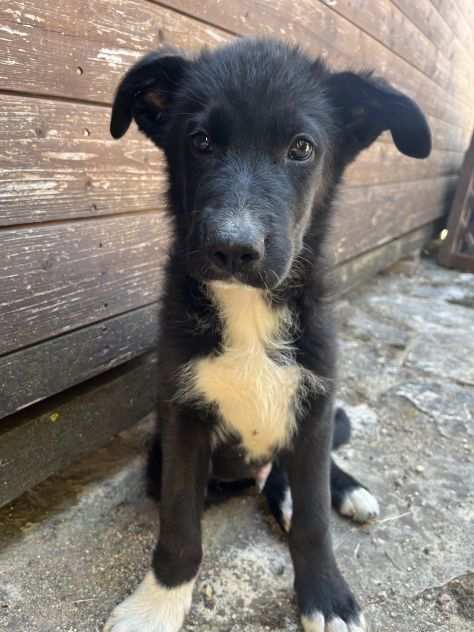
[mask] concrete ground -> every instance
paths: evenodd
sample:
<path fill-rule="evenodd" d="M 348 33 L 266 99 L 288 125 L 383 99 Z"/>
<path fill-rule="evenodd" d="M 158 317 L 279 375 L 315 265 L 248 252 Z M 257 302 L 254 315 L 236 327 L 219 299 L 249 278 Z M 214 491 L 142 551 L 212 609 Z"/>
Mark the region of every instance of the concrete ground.
<path fill-rule="evenodd" d="M 339 393 L 354 421 L 354 442 L 341 453 L 342 462 L 378 495 L 383 514 L 376 524 L 361 528 L 334 516 L 334 539 L 339 563 L 364 607 L 373 632 L 463 632 L 474 629 L 474 451 L 474 276 L 447 271 L 428 261 L 402 263 L 340 302 L 341 380 Z M 147 569 L 157 529 L 158 511 L 145 497 L 142 484 L 143 444 L 149 424 L 115 438 L 112 444 L 42 484 L 0 512 L 0 631 L 26 632 L 97 632 L 113 605 L 131 591 Z M 204 519 L 205 559 L 185 631 L 230 632 L 298 631 L 299 627 L 292 591 L 292 570 L 285 540 L 271 521 L 260 498 L 251 493 L 208 511 Z"/>

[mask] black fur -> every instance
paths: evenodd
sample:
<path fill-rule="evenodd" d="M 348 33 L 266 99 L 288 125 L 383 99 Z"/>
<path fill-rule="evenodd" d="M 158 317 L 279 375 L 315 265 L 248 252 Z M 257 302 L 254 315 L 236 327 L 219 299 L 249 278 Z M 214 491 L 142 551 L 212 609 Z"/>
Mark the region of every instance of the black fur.
<path fill-rule="evenodd" d="M 337 408 L 335 412 L 334 423 L 333 442 L 332 449 L 336 450 L 350 441 L 351 437 L 351 426 L 349 418 L 346 413 L 342 408 Z"/>
<path fill-rule="evenodd" d="M 284 449 L 265 458 L 276 458 L 267 486 L 278 490 L 290 485 L 293 498 L 293 517 L 289 540 L 295 571 L 295 585 L 299 607 L 304 616 L 320 611 L 329 619 L 336 615 L 347 621 L 358 620 L 359 608 L 335 563 L 329 528 L 332 441 L 337 446 L 350 439 L 350 426 L 343 412 L 337 412 L 338 424 L 333 438 L 333 403 L 336 372 L 334 318 L 327 285 L 325 244 L 335 192 L 345 167 L 385 130 L 389 130 L 397 147 L 405 154 L 419 158 L 429 155 L 431 143 L 427 122 L 416 104 L 381 80 L 366 74 L 330 72 L 325 64 L 277 41 L 243 40 L 189 60 L 171 51 L 152 53 L 130 70 L 120 85 L 113 109 L 111 131 L 115 138 L 124 135 L 133 117 L 142 131 L 165 152 L 169 177 L 169 209 L 175 225 L 175 237 L 170 255 L 161 310 L 159 389 L 160 438 L 152 453 L 149 470 L 155 489 L 161 487 L 160 536 L 153 560 L 154 575 L 166 586 L 173 587 L 197 575 L 201 557 L 201 516 L 208 479 L 248 479 L 262 463 L 248 463 L 238 436 L 230 438 L 224 453 L 214 452 L 212 437 L 220 422 L 218 409 L 202 401 L 178 402 L 180 370 L 191 361 L 222 352 L 222 323 L 207 289 L 207 282 L 232 278 L 262 290 L 275 310 L 286 306 L 295 318 L 292 359 L 325 382 L 326 392 L 308 391 L 293 441 Z M 348 483 L 332 465 L 333 490 L 340 493 Z M 269 494 L 269 503 L 277 516 L 278 499 Z"/>

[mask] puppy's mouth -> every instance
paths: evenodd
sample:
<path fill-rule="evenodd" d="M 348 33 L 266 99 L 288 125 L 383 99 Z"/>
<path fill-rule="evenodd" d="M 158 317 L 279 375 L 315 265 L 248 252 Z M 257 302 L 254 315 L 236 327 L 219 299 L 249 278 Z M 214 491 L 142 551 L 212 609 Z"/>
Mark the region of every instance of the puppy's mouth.
<path fill-rule="evenodd" d="M 239 288 L 251 290 L 265 290 L 270 291 L 274 290 L 280 286 L 282 279 L 274 272 L 255 271 L 251 273 L 235 273 L 231 275 L 224 275 L 208 269 L 204 269 L 202 274 L 196 273 L 193 274 L 197 279 L 208 284 L 224 289 L 232 289 Z"/>
<path fill-rule="evenodd" d="M 230 279 L 226 280 L 219 280 L 209 281 L 208 284 L 212 287 L 219 289 L 226 290 L 232 290 L 237 288 L 250 291 L 265 289 L 264 287 L 257 287 L 248 283 L 243 282 L 235 277 L 231 277 Z"/>
<path fill-rule="evenodd" d="M 245 287 L 264 290 L 272 290 L 279 286 L 282 280 L 281 276 L 272 270 L 269 270 L 262 267 L 255 267 L 245 271 L 238 270 L 232 271 L 221 270 L 210 263 L 207 257 L 203 257 L 197 250 L 184 257 L 186 273 L 197 281 L 206 284 L 211 283 L 215 283 L 222 287 L 226 286 L 231 287 Z"/>

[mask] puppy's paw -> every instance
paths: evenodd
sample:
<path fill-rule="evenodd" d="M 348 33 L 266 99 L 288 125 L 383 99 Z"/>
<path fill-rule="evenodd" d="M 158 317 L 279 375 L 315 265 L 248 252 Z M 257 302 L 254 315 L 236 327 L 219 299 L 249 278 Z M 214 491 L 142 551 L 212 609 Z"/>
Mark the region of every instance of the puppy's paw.
<path fill-rule="evenodd" d="M 345 621 L 339 617 L 335 616 L 327 620 L 321 612 L 315 611 L 311 616 L 302 616 L 302 621 L 304 632 L 367 632 L 366 624 L 363 615 L 359 615 L 356 619 Z"/>
<path fill-rule="evenodd" d="M 321 574 L 320 578 L 311 580 L 312 595 L 305 593 L 306 605 L 302 607 L 302 624 L 305 632 L 367 632 L 367 627 L 359 606 L 347 584 L 337 568 Z"/>
<path fill-rule="evenodd" d="M 283 499 L 280 505 L 281 519 L 281 525 L 285 532 L 289 533 L 291 526 L 293 511 L 293 505 L 291 491 L 289 486 L 285 491 Z"/>
<path fill-rule="evenodd" d="M 362 487 L 356 487 L 347 491 L 338 509 L 340 514 L 351 519 L 356 522 L 361 523 L 369 522 L 375 520 L 379 517 L 380 511 L 378 501 L 369 491 Z"/>
<path fill-rule="evenodd" d="M 135 592 L 114 609 L 104 628 L 103 632 L 177 632 L 181 629 L 185 617 L 191 606 L 192 594 L 194 581 L 183 584 L 175 588 L 168 588 L 159 584 L 151 570 L 135 591 Z"/>
<path fill-rule="evenodd" d="M 362 487 L 357 487 L 349 490 L 345 495 L 341 503 L 337 508 L 338 512 L 343 516 L 349 518 L 355 522 L 363 524 L 376 520 L 380 516 L 380 511 L 378 501 L 369 491 Z M 291 527 L 293 508 L 292 498 L 290 488 L 286 487 L 282 499 L 274 503 L 276 511 L 274 511 L 276 517 L 283 530 L 288 533 Z"/>

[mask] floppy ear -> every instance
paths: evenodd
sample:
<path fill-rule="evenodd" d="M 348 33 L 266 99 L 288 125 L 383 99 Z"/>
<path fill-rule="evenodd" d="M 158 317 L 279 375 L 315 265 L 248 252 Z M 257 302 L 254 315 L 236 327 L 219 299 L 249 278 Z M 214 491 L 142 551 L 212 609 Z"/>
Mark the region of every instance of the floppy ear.
<path fill-rule="evenodd" d="M 156 51 L 148 54 L 130 69 L 119 84 L 113 105 L 110 129 L 112 136 L 117 139 L 123 136 L 128 129 L 134 117 L 140 129 L 160 146 L 168 111 L 173 102 L 177 90 L 190 62 L 182 57 L 170 51 Z"/>
<path fill-rule="evenodd" d="M 431 152 L 431 133 L 424 114 L 413 100 L 395 89 L 382 79 L 372 77 L 370 73 L 361 73 L 344 72 L 332 74 L 328 80 L 328 95 L 334 106 L 341 126 L 348 163 L 363 149 L 371 145 L 383 131 L 390 130 L 394 143 L 401 153 L 416 158 L 426 158 Z"/>

